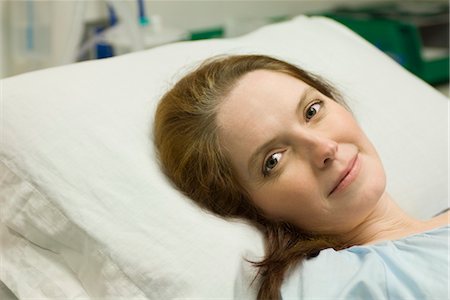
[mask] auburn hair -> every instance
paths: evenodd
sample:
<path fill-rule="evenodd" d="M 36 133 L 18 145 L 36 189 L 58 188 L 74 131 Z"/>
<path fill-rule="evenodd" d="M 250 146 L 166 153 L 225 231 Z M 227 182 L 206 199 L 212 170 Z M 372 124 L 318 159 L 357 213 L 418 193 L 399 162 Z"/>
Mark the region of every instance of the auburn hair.
<path fill-rule="evenodd" d="M 163 171 L 176 187 L 201 207 L 225 218 L 242 218 L 249 221 L 260 229 L 264 233 L 266 252 L 264 259 L 258 262 L 251 262 L 259 269 L 257 274 L 259 284 L 258 299 L 280 299 L 280 290 L 284 277 L 291 267 L 307 258 L 317 255 L 323 249 L 332 247 L 339 250 L 339 244 L 331 237 L 314 235 L 304 232 L 287 223 L 268 219 L 251 201 L 248 194 L 238 181 L 230 162 L 221 146 L 218 133 L 217 116 L 219 105 L 227 96 L 242 76 L 255 70 L 267 70 L 283 73 L 298 79 L 313 87 L 326 96 L 345 106 L 341 96 L 331 85 L 321 78 L 287 62 L 264 55 L 231 55 L 210 58 L 178 81 L 162 98 L 157 108 L 153 127 L 154 141 L 159 161 Z"/>

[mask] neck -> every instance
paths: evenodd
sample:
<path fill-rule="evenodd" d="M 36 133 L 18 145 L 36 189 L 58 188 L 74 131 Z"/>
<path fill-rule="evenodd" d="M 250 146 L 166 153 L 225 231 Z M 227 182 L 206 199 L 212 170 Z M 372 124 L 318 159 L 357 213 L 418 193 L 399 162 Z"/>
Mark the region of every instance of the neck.
<path fill-rule="evenodd" d="M 401 238 L 433 228 L 433 223 L 429 221 L 421 221 L 410 216 L 399 207 L 392 199 L 389 194 L 384 193 L 374 210 L 358 225 L 349 232 L 348 232 L 338 238 L 346 245 L 365 245 L 372 244 L 386 240 L 393 240 Z"/>

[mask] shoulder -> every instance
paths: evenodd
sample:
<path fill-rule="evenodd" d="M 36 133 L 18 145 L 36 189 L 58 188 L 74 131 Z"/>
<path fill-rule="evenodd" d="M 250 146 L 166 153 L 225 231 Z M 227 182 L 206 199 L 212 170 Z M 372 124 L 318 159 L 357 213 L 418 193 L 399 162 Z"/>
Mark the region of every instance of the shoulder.
<path fill-rule="evenodd" d="M 324 250 L 316 257 L 307 261 L 293 269 L 284 282 L 282 289 L 283 299 L 306 298 L 343 299 L 354 298 L 365 298 L 369 295 L 376 295 L 375 299 L 386 299 L 390 295 L 395 295 L 399 298 L 414 298 L 415 293 L 430 292 L 434 295 L 448 293 L 448 234 L 450 226 L 442 227 L 419 234 L 394 241 L 388 241 L 378 244 L 363 246 L 356 246 L 338 251 L 331 249 Z M 417 290 L 400 289 L 400 287 L 411 286 L 412 281 L 416 286 Z M 414 267 L 410 264 L 414 260 Z"/>
<path fill-rule="evenodd" d="M 386 279 L 384 266 L 377 257 L 373 254 L 372 247 L 362 247 L 357 249 L 336 251 L 332 249 L 328 249 L 321 251 L 317 257 L 306 261 L 292 270 L 282 288 L 283 299 L 317 298 L 330 299 L 342 298 L 344 290 L 350 288 L 354 292 L 362 288 L 367 289 L 367 283 L 372 284 L 372 289 L 375 288 L 379 299 L 384 299 L 388 296 L 382 288 Z M 347 291 L 344 298 L 352 297 Z"/>

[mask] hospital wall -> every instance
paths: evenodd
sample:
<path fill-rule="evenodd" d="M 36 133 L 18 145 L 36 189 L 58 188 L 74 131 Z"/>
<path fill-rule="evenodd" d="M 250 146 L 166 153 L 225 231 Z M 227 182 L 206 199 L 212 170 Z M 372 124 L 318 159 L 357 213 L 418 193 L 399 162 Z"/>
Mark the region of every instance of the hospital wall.
<path fill-rule="evenodd" d="M 0 78 L 6 77 L 37 69 L 61 65 L 74 62 L 86 22 L 107 18 L 107 11 L 106 2 L 98 0 L 83 1 L 1 0 L 0 5 L 1 30 L 0 35 Z M 152 16 L 156 15 L 160 17 L 163 26 L 189 31 L 194 30 L 199 30 L 221 26 L 238 29 L 255 26 L 267 17 L 289 16 L 326 10 L 338 5 L 361 5 L 387 1 L 359 0 L 339 0 L 317 1 L 299 0 L 295 1 L 145 1 L 146 14 Z M 44 41 L 35 41 L 35 49 L 38 54 L 24 50 L 25 44 L 16 42 L 23 33 L 27 16 L 25 10 L 30 3 L 34 4 L 33 8 L 37 11 L 37 16 L 41 15 L 41 20 L 34 18 L 34 22 L 43 22 L 36 32 L 45 36 Z M 132 15 L 137 15 L 137 1 L 130 0 L 125 2 L 129 7 Z M 405 2 L 400 0 L 396 2 Z"/>

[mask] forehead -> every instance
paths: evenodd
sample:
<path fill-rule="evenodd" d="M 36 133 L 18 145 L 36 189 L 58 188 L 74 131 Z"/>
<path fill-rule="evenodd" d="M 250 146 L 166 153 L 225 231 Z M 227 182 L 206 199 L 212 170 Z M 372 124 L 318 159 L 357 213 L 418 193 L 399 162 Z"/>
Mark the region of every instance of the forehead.
<path fill-rule="evenodd" d="M 298 79 L 283 73 L 266 70 L 256 70 L 244 75 L 237 83 L 219 107 L 219 125 L 221 117 L 231 115 L 235 115 L 237 111 L 242 113 L 243 118 L 247 111 L 249 116 L 253 115 L 249 109 L 262 109 L 266 110 L 273 106 L 278 106 L 279 101 L 291 100 L 291 96 L 297 96 L 309 87 L 306 83 Z"/>
<path fill-rule="evenodd" d="M 229 131 L 228 128 L 242 127 L 241 129 L 250 129 L 255 127 L 251 122 L 263 119 L 275 121 L 278 117 L 278 112 L 283 112 L 283 108 L 297 102 L 302 94 L 309 86 L 302 81 L 286 74 L 278 72 L 265 70 L 258 70 L 249 73 L 243 76 L 220 105 L 218 111 L 218 124 L 222 131 Z"/>

